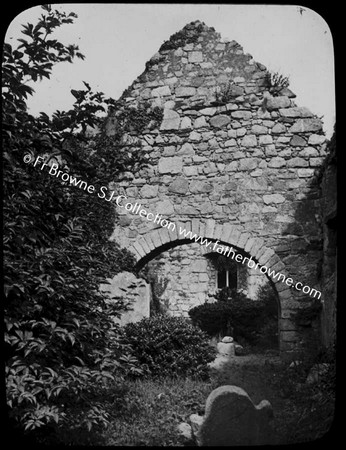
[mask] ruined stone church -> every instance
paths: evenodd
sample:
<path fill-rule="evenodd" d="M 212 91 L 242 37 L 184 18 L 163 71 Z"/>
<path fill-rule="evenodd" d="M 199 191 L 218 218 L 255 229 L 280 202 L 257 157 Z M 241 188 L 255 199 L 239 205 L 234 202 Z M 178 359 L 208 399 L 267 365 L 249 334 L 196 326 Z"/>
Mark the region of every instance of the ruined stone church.
<path fill-rule="evenodd" d="M 316 176 L 326 153 L 322 121 L 307 108 L 295 105 L 295 95 L 284 82 L 284 77 L 273 76 L 235 41 L 222 40 L 220 34 L 197 20 L 187 25 L 163 44 L 159 50 L 146 65 L 145 70 L 123 94 L 122 99 L 131 109 L 144 102 L 163 109 L 163 118 L 160 124 L 138 135 L 127 135 L 123 142 L 140 142 L 148 157 L 149 164 L 137 173 L 125 173 L 122 179 L 112 184 L 112 189 L 128 203 L 138 203 L 150 213 L 160 215 L 177 226 L 172 230 L 137 215 L 117 205 L 113 239 L 133 253 L 137 261 L 138 270 L 153 266 L 160 277 L 167 282 L 161 297 L 169 314 L 186 316 L 189 309 L 210 299 L 215 290 L 226 286 L 240 290 L 255 300 L 259 286 L 270 281 L 278 296 L 278 326 L 280 350 L 284 352 L 297 350 L 306 338 L 306 330 L 300 328 L 292 318 L 295 311 L 312 301 L 311 289 L 320 291 L 320 267 L 322 252 L 320 197 Z M 179 234 L 179 227 L 214 242 L 233 248 L 239 253 L 300 283 L 304 292 L 227 258 L 223 258 L 214 251 Z M 116 111 L 106 120 L 106 130 L 110 136 L 116 131 Z M 311 326 L 310 337 L 317 331 Z"/>

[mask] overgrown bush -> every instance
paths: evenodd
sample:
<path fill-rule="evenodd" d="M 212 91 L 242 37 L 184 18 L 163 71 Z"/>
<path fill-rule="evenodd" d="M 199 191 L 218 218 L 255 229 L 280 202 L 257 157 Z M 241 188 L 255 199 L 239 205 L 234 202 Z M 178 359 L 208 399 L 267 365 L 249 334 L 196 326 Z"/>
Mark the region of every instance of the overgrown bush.
<path fill-rule="evenodd" d="M 163 376 L 180 376 L 199 377 L 204 378 L 208 376 L 208 368 L 207 363 L 211 362 L 215 356 L 215 351 L 208 342 L 208 336 L 198 328 L 192 325 L 188 319 L 180 317 L 158 316 L 142 319 L 140 322 L 127 324 L 123 329 L 123 341 L 131 345 L 134 355 L 146 370 L 148 375 L 160 377 Z"/>
<path fill-rule="evenodd" d="M 253 342 L 260 325 L 260 321 L 263 308 L 261 303 L 249 299 L 242 293 L 228 288 L 224 288 L 216 293 L 216 303 L 208 303 L 192 308 L 189 312 L 192 322 L 197 325 L 211 336 L 218 334 L 224 335 L 230 333 L 236 339 L 242 338 L 249 342 Z"/>
<path fill-rule="evenodd" d="M 30 84 L 49 77 L 55 64 L 83 57 L 75 45 L 65 46 L 51 36 L 57 27 L 74 22 L 75 15 L 54 11 L 50 5 L 44 5 L 42 15 L 35 26 L 29 23 L 23 27 L 23 37 L 15 49 L 14 44 L 5 43 L 3 55 L 3 105 L 2 113 L 3 125 L 4 271 L 5 371 L 9 420 L 13 434 L 18 435 L 22 432 L 45 442 L 48 434 L 69 444 L 73 442 L 72 433 L 78 432 L 88 441 L 89 432 L 107 425 L 109 416 L 103 407 L 105 391 L 115 383 L 120 383 L 127 374 L 139 371 L 134 358 L 128 355 L 127 347 L 119 342 L 117 327 L 112 319 L 121 316 L 123 304 L 109 305 L 99 289 L 101 283 L 123 270 L 133 270 L 134 260 L 132 255 L 109 240 L 114 218 L 114 210 L 112 204 L 48 174 L 48 169 L 40 170 L 41 163 L 34 167 L 33 161 L 39 156 L 44 160 L 59 161 L 60 169 L 91 184 L 105 183 L 137 164 L 136 154 L 120 148 L 120 131 L 117 137 L 118 146 L 101 149 L 86 144 L 86 127 L 100 124 L 97 113 L 109 105 L 114 105 L 113 99 L 105 99 L 102 93 L 93 93 L 86 82 L 87 91 L 71 91 L 76 100 L 71 111 L 54 113 L 51 119 L 44 112 L 37 118 L 30 115 L 27 110 L 26 100 L 34 91 Z M 124 119 L 126 131 L 131 128 L 129 122 L 132 116 L 129 112 Z M 22 159 L 29 154 L 32 159 L 30 165 Z M 148 126 L 145 120 L 140 126 Z"/>
<path fill-rule="evenodd" d="M 197 326 L 211 337 L 213 337 L 220 334 L 223 335 L 231 334 L 231 327 L 230 322 L 231 312 L 231 308 L 230 304 L 225 303 L 221 302 L 217 302 L 213 303 L 206 303 L 197 306 L 189 310 L 189 315 L 191 319 L 193 324 Z"/>
<path fill-rule="evenodd" d="M 266 334 L 273 334 L 277 328 L 277 309 L 276 300 L 273 296 L 268 288 L 262 290 L 259 299 L 255 301 L 247 298 L 245 294 L 229 288 L 223 288 L 217 292 L 215 296 L 216 302 L 212 303 L 207 303 L 194 307 L 189 311 L 189 315 L 193 323 L 198 326 L 210 336 L 223 335 L 229 334 L 239 341 L 245 342 L 254 345 L 260 343 L 263 338 L 267 338 Z M 272 324 L 272 318 L 275 317 L 275 306 L 276 308 L 276 319 L 274 319 L 276 326 Z"/>

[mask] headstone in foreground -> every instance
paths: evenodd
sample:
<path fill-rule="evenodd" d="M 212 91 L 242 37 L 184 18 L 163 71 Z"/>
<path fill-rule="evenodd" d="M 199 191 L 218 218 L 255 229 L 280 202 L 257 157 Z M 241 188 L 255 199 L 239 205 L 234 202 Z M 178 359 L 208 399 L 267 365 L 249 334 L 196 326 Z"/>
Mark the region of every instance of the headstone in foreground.
<path fill-rule="evenodd" d="M 256 406 L 244 390 L 236 386 L 226 385 L 218 388 L 211 392 L 207 399 L 204 420 L 197 433 L 197 442 L 199 446 L 228 446 L 259 445 L 270 444 L 272 433 L 269 423 L 274 414 L 271 405 L 267 400 L 263 400 Z"/>

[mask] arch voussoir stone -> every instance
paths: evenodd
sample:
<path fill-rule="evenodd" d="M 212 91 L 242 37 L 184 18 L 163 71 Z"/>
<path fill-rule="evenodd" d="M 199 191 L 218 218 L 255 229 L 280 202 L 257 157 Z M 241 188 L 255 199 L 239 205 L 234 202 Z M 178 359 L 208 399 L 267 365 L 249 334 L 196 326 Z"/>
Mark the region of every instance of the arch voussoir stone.
<path fill-rule="evenodd" d="M 269 259 L 266 264 L 267 267 L 272 269 L 275 270 L 275 265 L 281 262 L 281 261 L 277 254 L 275 252 Z"/>
<path fill-rule="evenodd" d="M 155 246 L 150 233 L 147 233 L 144 238 L 145 238 L 146 241 L 150 250 L 151 251 L 155 250 Z"/>
<path fill-rule="evenodd" d="M 214 230 L 216 223 L 214 219 L 207 219 L 206 223 L 205 224 L 205 231 L 204 233 L 206 238 L 213 239 L 214 237 Z"/>
<path fill-rule="evenodd" d="M 275 271 L 276 272 L 280 272 L 285 269 L 286 265 L 280 260 L 275 263 L 275 264 L 271 266 L 271 269 Z"/>
<path fill-rule="evenodd" d="M 241 248 L 245 248 L 245 245 L 247 241 L 250 237 L 250 233 L 248 233 L 244 232 L 246 233 L 241 233 L 241 234 L 237 243 L 237 245 Z"/>
<path fill-rule="evenodd" d="M 240 237 L 241 233 L 241 232 L 238 228 L 234 227 L 233 228 L 230 234 L 228 239 L 234 243 L 234 245 L 238 245 L 236 244 Z"/>
<path fill-rule="evenodd" d="M 138 263 L 142 258 L 142 257 L 139 252 L 138 252 L 134 246 L 133 245 L 130 249 L 130 250 L 134 257 L 136 262 Z"/>
<path fill-rule="evenodd" d="M 263 239 L 259 238 L 256 238 L 255 237 L 254 242 L 250 249 L 250 254 L 253 255 L 254 258 L 257 258 L 257 254 L 261 249 L 264 245 L 264 243 Z"/>
<path fill-rule="evenodd" d="M 259 259 L 268 249 L 269 248 L 264 245 L 260 247 L 257 251 L 255 255 L 255 257 L 259 262 Z"/>
<path fill-rule="evenodd" d="M 194 218 L 193 220 L 192 218 L 191 225 L 191 230 L 192 234 L 200 235 L 199 232 L 199 225 L 200 221 L 199 220 Z"/>
<path fill-rule="evenodd" d="M 151 236 L 154 244 L 156 249 L 162 245 L 159 233 L 157 229 L 153 231 Z"/>
<path fill-rule="evenodd" d="M 145 254 L 149 254 L 150 253 L 150 249 L 145 238 L 143 237 L 141 238 L 140 238 L 138 242 L 141 246 L 143 249 L 145 253 Z"/>
<path fill-rule="evenodd" d="M 168 234 L 170 238 L 170 241 L 174 241 L 178 240 L 178 231 L 176 225 L 174 228 L 172 227 L 167 228 Z"/>
<path fill-rule="evenodd" d="M 270 259 L 275 253 L 275 252 L 273 249 L 269 248 L 266 247 L 266 249 L 264 253 L 259 256 L 258 261 L 261 265 L 267 265 L 267 263 Z"/>
<path fill-rule="evenodd" d="M 233 225 L 227 223 L 223 225 L 222 238 L 223 241 L 228 242 L 232 231 L 234 227 Z"/>
<path fill-rule="evenodd" d="M 252 246 L 254 243 L 255 239 L 254 237 L 250 237 L 247 241 L 245 245 L 244 250 L 248 253 L 250 253 L 250 250 Z"/>
<path fill-rule="evenodd" d="M 221 224 L 217 224 L 214 230 L 214 239 L 219 240 L 223 239 L 222 238 L 222 235 L 223 225 Z"/>
<path fill-rule="evenodd" d="M 142 257 L 146 256 L 146 254 L 144 250 L 138 241 L 137 241 L 131 246 L 135 249 L 136 253 L 138 253 L 139 256 Z"/>
<path fill-rule="evenodd" d="M 179 240 L 183 240 L 187 238 L 185 236 L 184 234 L 180 234 L 180 230 L 184 230 L 187 232 L 191 231 L 191 223 L 190 221 L 182 222 L 180 220 L 177 224 L 178 232 L 178 238 Z"/>
<path fill-rule="evenodd" d="M 159 231 L 160 236 L 161 238 L 162 244 L 165 244 L 171 241 L 170 240 L 169 234 L 166 228 L 161 228 Z"/>
<path fill-rule="evenodd" d="M 200 221 L 199 228 L 198 226 L 199 230 L 199 235 L 201 236 L 205 236 L 205 229 L 206 225 L 204 221 Z"/>

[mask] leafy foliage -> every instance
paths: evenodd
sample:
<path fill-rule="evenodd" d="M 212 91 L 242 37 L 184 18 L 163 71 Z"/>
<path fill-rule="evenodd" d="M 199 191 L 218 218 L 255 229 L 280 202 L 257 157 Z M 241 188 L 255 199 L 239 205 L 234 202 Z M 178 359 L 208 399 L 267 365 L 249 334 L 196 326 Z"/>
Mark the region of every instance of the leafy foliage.
<path fill-rule="evenodd" d="M 230 315 L 230 305 L 222 302 L 216 302 L 214 303 L 205 303 L 201 305 L 196 306 L 189 310 L 189 315 L 192 321 L 195 325 L 199 327 L 211 337 L 218 335 L 218 334 L 225 335 L 231 334 Z"/>
<path fill-rule="evenodd" d="M 35 82 L 44 78 L 49 78 L 53 67 L 57 63 L 66 61 L 71 63 L 75 57 L 84 59 L 84 55 L 80 53 L 77 45 L 64 45 L 55 39 L 49 39 L 55 29 L 65 24 L 71 24 L 76 17 L 75 13 L 66 14 L 52 9 L 50 5 L 45 5 L 41 8 L 45 11 L 35 26 L 29 23 L 23 26 L 22 33 L 26 39 L 17 39 L 20 43 L 16 49 L 13 49 L 11 45 L 7 43 L 4 44 L 3 55 L 3 76 L 2 80 L 3 90 L 3 108 L 4 114 L 3 119 L 3 129 L 10 137 L 17 126 L 23 125 L 22 119 L 22 115 L 17 113 L 27 110 L 25 101 L 28 95 L 32 95 L 34 91 L 32 87 L 28 85 L 28 82 Z"/>
<path fill-rule="evenodd" d="M 121 383 L 125 376 L 141 372 L 126 345 L 119 342 L 119 330 L 113 319 L 121 314 L 124 305 L 120 302 L 110 306 L 99 289 L 100 284 L 122 270 L 133 270 L 134 262 L 132 255 L 109 240 L 114 214 L 112 204 L 61 181 L 33 164 L 24 165 L 23 156 L 30 154 L 33 162 L 40 155 L 48 164 L 58 161 L 62 170 L 93 183 L 112 181 L 124 171 L 140 167 L 144 161 L 138 148 L 123 150 L 121 128 L 125 132 L 131 128 L 132 111 L 122 113 L 125 117 L 112 141 L 100 150 L 101 144 L 96 138 L 87 144 L 87 128 L 101 124 L 99 113 L 106 112 L 108 107 L 116 107 L 113 99 L 106 99 L 102 93 L 93 93 L 89 85 L 84 82 L 86 90 L 71 91 L 76 99 L 72 109 L 66 112 L 57 111 L 50 119 L 44 112 L 37 119 L 27 112 L 26 99 L 34 91 L 28 84 L 44 77 L 49 78 L 54 64 L 84 57 L 74 45 L 65 46 L 51 37 L 54 30 L 65 24 L 73 23 L 74 13 L 68 15 L 55 11 L 48 5 L 42 7 L 44 12 L 37 25 L 27 24 L 22 28 L 26 39 L 20 39 L 18 48 L 14 49 L 8 44 L 4 45 L 3 62 L 4 230 L 4 294 L 7 403 L 11 424 L 43 441 L 47 440 L 48 431 L 56 440 L 74 441 L 70 431 L 85 430 L 81 434 L 88 442 L 90 429 L 96 430 L 108 424 L 108 414 L 103 408 L 102 396 L 115 383 Z M 144 108 L 140 109 L 140 120 L 135 121 L 135 126 L 145 127 L 152 118 L 143 120 Z M 112 147 L 115 141 L 119 147 Z"/>
<path fill-rule="evenodd" d="M 266 332 L 271 333 L 274 331 L 267 325 L 274 322 L 277 331 L 277 306 L 275 297 L 270 298 L 272 294 L 268 294 L 268 288 L 261 293 L 260 298 L 256 301 L 247 298 L 245 294 L 229 288 L 223 288 L 218 291 L 215 297 L 217 302 L 211 303 L 207 303 L 194 307 L 189 311 L 189 315 L 193 323 L 198 326 L 210 336 L 222 335 L 223 336 L 229 334 L 239 341 L 244 341 L 251 344 L 259 343 L 266 336 Z"/>
<path fill-rule="evenodd" d="M 188 319 L 177 317 L 158 315 L 150 318 L 144 318 L 140 322 L 127 324 L 124 328 L 124 341 L 129 343 L 133 350 L 133 354 L 143 366 L 147 368 L 147 373 L 152 376 L 175 376 L 204 377 L 208 377 L 208 368 L 207 363 L 212 361 L 215 356 L 215 351 L 209 344 L 207 335 L 198 328 L 192 325 Z"/>

